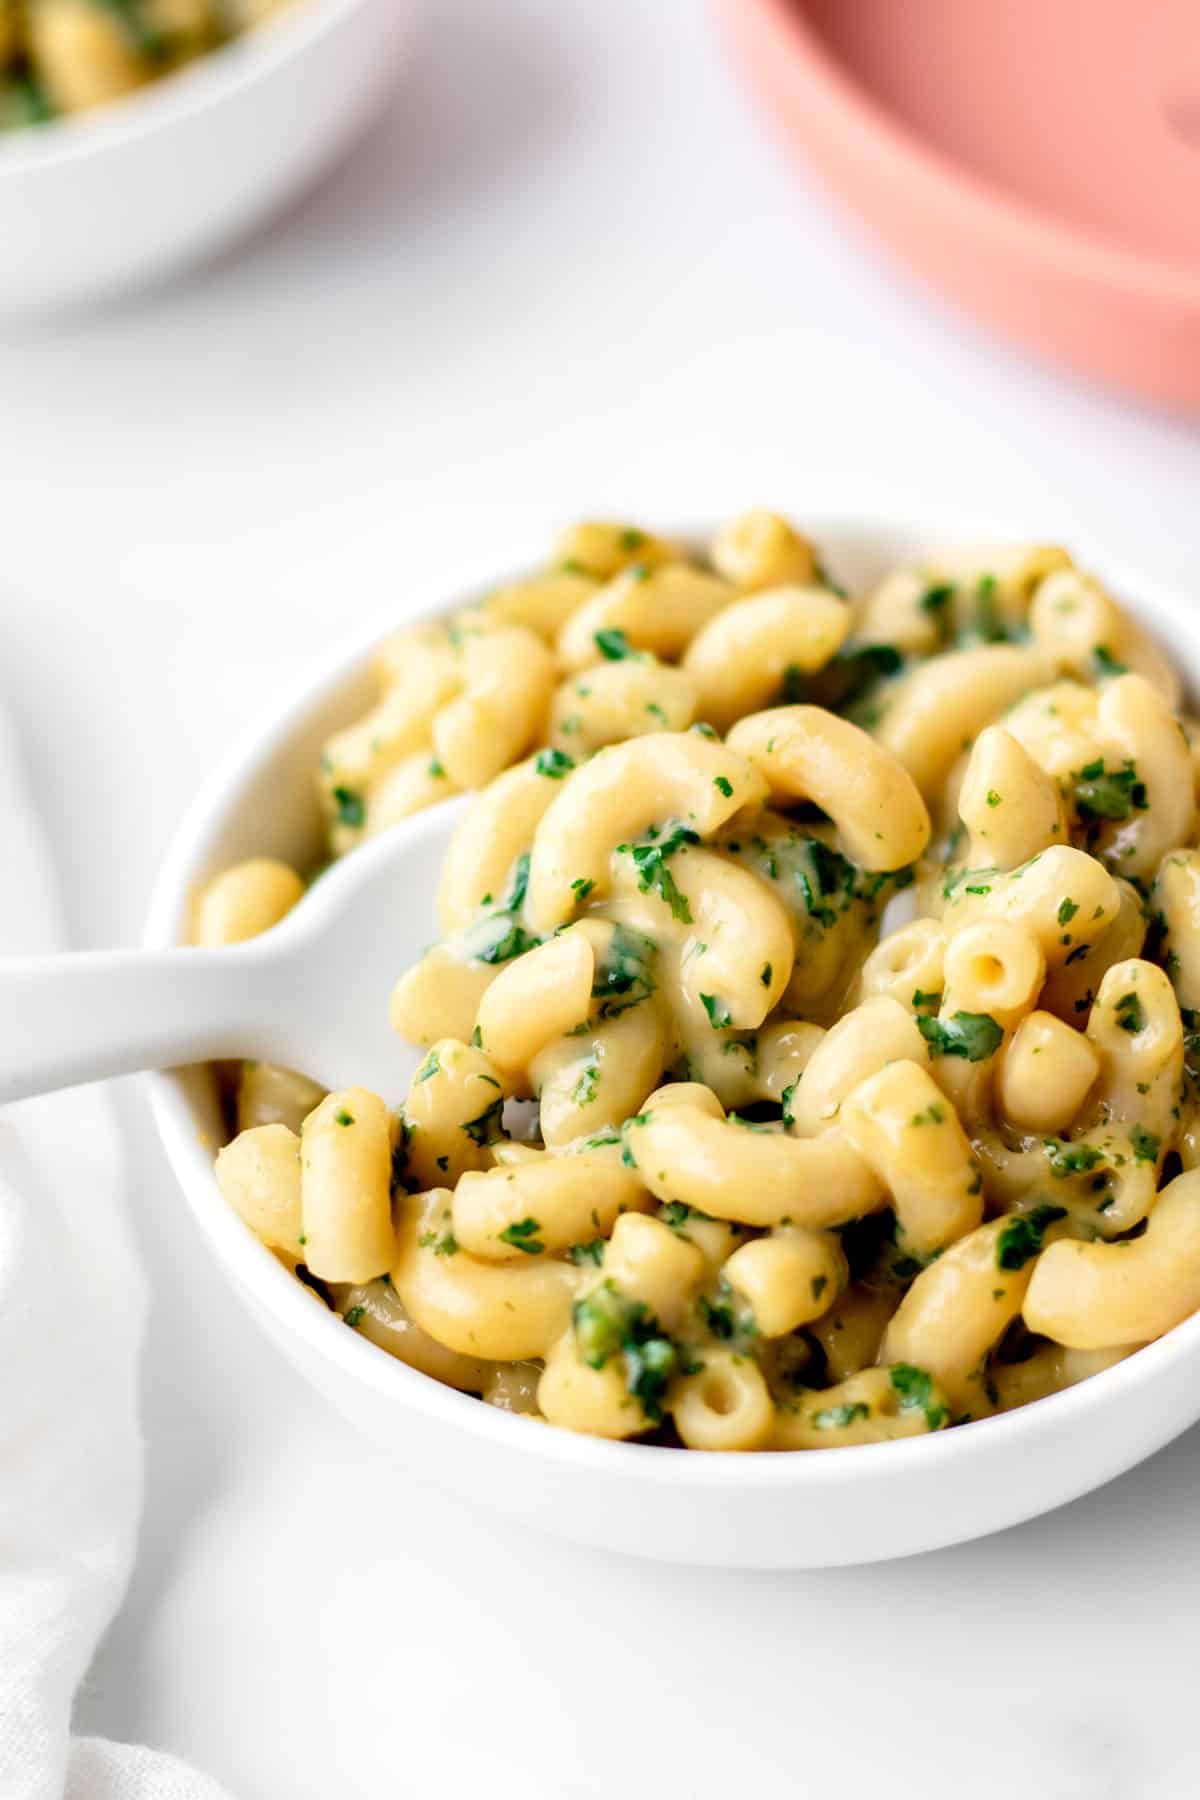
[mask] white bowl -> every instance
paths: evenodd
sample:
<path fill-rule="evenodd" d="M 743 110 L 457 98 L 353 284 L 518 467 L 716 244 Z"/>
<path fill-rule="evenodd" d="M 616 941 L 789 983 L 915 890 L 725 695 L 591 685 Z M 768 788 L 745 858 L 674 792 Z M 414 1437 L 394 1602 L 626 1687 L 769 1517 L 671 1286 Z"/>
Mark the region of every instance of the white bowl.
<path fill-rule="evenodd" d="M 93 300 L 165 273 L 225 244 L 279 205 L 334 156 L 382 95 L 408 30 L 415 0 L 300 0 L 254 31 L 143 90 L 90 113 L 3 135 L 0 145 L 0 309 L 14 313 Z"/>
<path fill-rule="evenodd" d="M 395 1361 L 318 1307 L 228 1209 L 212 1176 L 212 1154 L 221 1129 L 208 1072 L 196 1069 L 149 1077 L 153 1111 L 172 1164 L 202 1229 L 251 1309 L 290 1359 L 353 1421 L 410 1467 L 551 1532 L 593 1544 L 665 1560 L 745 1567 L 814 1567 L 892 1557 L 966 1540 L 1040 1514 L 1099 1486 L 1155 1451 L 1200 1417 L 1200 1315 L 1102 1375 L 1017 1411 L 922 1438 L 805 1454 L 708 1454 L 595 1440 L 512 1417 L 435 1382 Z M 184 821 L 157 885 L 145 942 L 158 948 L 181 940 L 191 891 L 214 871 L 251 853 L 274 853 L 302 864 L 319 853 L 319 827 L 312 774 L 323 737 L 363 709 L 372 692 L 366 657 L 378 629 L 289 700 L 230 757 Z M 1020 541 L 1021 532 L 828 518 L 805 520 L 837 573 L 855 585 L 946 542 Z M 1157 632 L 1189 674 L 1200 670 L 1186 599 L 1116 567 L 1078 543 L 1072 547 Z M 446 585 L 421 617 L 470 599 L 504 573 L 494 567 L 487 583 Z"/>

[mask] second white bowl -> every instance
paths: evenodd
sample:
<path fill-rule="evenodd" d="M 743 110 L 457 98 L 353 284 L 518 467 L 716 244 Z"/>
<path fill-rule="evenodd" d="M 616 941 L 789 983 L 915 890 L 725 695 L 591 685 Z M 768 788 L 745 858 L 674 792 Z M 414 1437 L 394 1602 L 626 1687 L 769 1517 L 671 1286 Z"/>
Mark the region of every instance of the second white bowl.
<path fill-rule="evenodd" d="M 416 0 L 301 0 L 261 28 L 153 85 L 90 114 L 25 129 L 0 139 L 0 310 L 17 313 L 90 301 L 162 275 L 227 243 L 284 201 L 333 157 L 382 96 L 407 35 Z"/>

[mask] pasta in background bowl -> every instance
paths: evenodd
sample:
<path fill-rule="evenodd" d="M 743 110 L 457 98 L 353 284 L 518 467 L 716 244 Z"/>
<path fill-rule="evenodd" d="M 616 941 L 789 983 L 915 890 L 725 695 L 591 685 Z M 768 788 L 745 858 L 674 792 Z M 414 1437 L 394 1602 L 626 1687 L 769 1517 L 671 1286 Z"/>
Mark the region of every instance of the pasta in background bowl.
<path fill-rule="evenodd" d="M 172 73 L 255 27 L 292 0 L 0 0 L 0 131 L 27 128 L 112 103 Z"/>
<path fill-rule="evenodd" d="M 870 1559 L 970 1536 L 1054 1505 L 1119 1471 L 1192 1421 L 1200 1269 L 1180 1004 L 1190 1010 L 1193 758 L 1175 718 L 1174 669 L 1142 624 L 1181 651 L 1182 604 L 1096 565 L 1139 622 L 1062 550 L 978 548 L 995 534 L 805 520 L 803 533 L 760 513 L 684 551 L 636 526 L 580 528 L 540 575 L 464 596 L 322 680 L 220 778 L 183 833 L 156 900 L 152 941 L 177 941 L 199 887 L 201 938 L 240 935 L 281 915 L 306 868 L 460 787 L 485 790 L 455 829 L 438 806 L 428 828 L 449 849 L 439 901 L 442 942 L 397 986 L 392 1017 L 424 1050 L 407 1095 L 320 1094 L 278 1071 L 249 1069 L 236 1102 L 243 1132 L 220 1156 L 222 1186 L 272 1248 L 256 1244 L 213 1183 L 211 1148 L 227 1134 L 211 1072 L 155 1078 L 156 1110 L 200 1221 L 288 1350 L 346 1410 L 415 1463 L 564 1532 L 648 1555 L 776 1566 Z"/>

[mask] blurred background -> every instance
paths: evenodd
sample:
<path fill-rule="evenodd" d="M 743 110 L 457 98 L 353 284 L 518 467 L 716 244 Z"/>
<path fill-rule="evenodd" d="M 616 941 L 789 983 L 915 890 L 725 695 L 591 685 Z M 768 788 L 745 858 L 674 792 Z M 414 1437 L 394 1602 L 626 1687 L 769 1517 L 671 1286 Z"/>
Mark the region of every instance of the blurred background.
<path fill-rule="evenodd" d="M 0 702 L 14 711 L 66 885 L 70 923 L 79 945 L 135 940 L 155 869 L 181 811 L 228 742 L 350 629 L 403 616 L 411 587 L 469 560 L 510 567 L 576 513 L 636 517 L 655 527 L 762 503 L 803 518 L 823 505 L 978 511 L 1070 545 L 1077 532 L 1151 572 L 1194 586 L 1200 550 L 1200 447 L 1193 427 L 1065 376 L 1000 341 L 899 273 L 786 154 L 703 0 L 442 0 L 425 8 L 381 115 L 339 163 L 259 233 L 203 267 L 118 301 L 0 325 Z M 1176 1800 L 1200 1781 L 1181 1685 L 1200 1592 L 1188 1490 L 1200 1474 L 1195 1432 L 1105 1492 L 1004 1538 L 887 1568 L 769 1577 L 648 1568 L 564 1548 L 415 1487 L 291 1379 L 209 1267 L 130 1087 L 121 1097 L 136 1156 L 138 1227 L 155 1288 L 147 1388 L 149 1518 L 133 1594 L 89 1684 L 81 1725 L 191 1756 L 247 1800 L 324 1798 L 346 1777 L 383 1792 L 588 1797 L 612 1791 L 755 1797 L 869 1768 L 897 1795 L 1003 1797 Z"/>

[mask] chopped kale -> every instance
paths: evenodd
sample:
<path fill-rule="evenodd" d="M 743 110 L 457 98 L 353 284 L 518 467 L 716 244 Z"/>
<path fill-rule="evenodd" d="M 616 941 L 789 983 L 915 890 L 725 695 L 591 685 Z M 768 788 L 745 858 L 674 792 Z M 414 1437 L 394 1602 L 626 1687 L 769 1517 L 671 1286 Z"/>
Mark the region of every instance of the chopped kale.
<path fill-rule="evenodd" d="M 1003 1040 L 1003 1030 L 990 1014 L 958 1011 L 948 1021 L 920 1014 L 916 1020 L 919 1030 L 930 1047 L 930 1055 L 962 1057 L 971 1062 L 983 1061 L 995 1054 Z"/>
<path fill-rule="evenodd" d="M 892 1366 L 889 1372 L 890 1383 L 898 1398 L 899 1410 L 906 1411 L 917 1409 L 923 1412 L 928 1430 L 939 1430 L 946 1422 L 948 1416 L 946 1408 L 938 1402 L 932 1379 L 928 1372 L 913 1365 L 901 1363 Z"/>
<path fill-rule="evenodd" d="M 1157 1163 L 1161 1148 L 1161 1137 L 1148 1132 L 1139 1124 L 1135 1124 L 1130 1131 L 1130 1140 L 1136 1162 Z"/>
<path fill-rule="evenodd" d="M 497 1141 L 502 1134 L 502 1116 L 504 1105 L 504 1099 L 502 1094 L 475 1118 L 462 1124 L 461 1129 L 473 1142 L 482 1147 Z"/>
<path fill-rule="evenodd" d="M 870 644 L 842 649 L 817 673 L 807 678 L 801 698 L 836 712 L 846 713 L 864 701 L 879 682 L 897 674 L 903 666 L 903 656 L 896 647 L 888 644 Z"/>
<path fill-rule="evenodd" d="M 655 1424 L 663 1418 L 663 1397 L 680 1360 L 675 1346 L 644 1303 L 626 1298 L 610 1278 L 572 1304 L 572 1322 L 579 1355 L 587 1365 L 598 1370 L 619 1353 L 624 1361 L 627 1391 L 639 1402 L 646 1417 Z"/>
<path fill-rule="evenodd" d="M 744 1349 L 759 1334 L 751 1312 L 737 1305 L 730 1285 L 722 1278 L 719 1284 L 716 1300 L 702 1294 L 697 1303 L 697 1309 L 705 1327 L 713 1337 L 738 1349 Z"/>
<path fill-rule="evenodd" d="M 731 1024 L 731 1015 L 729 1007 L 715 995 L 700 993 L 700 999 L 709 1020 L 711 1027 L 715 1030 L 726 1028 Z"/>
<path fill-rule="evenodd" d="M 524 903 L 528 887 L 530 860 L 530 852 L 525 852 L 516 858 L 513 865 L 509 883 L 500 903 L 503 910 L 514 913 L 520 910 Z"/>
<path fill-rule="evenodd" d="M 639 890 L 644 893 L 654 891 L 665 901 L 675 919 L 685 923 L 691 923 L 691 914 L 686 897 L 680 892 L 667 865 L 668 859 L 684 847 L 699 842 L 699 834 L 678 822 L 665 826 L 660 835 L 643 842 L 618 845 L 618 852 L 631 856 L 636 871 Z"/>
<path fill-rule="evenodd" d="M 870 1416 L 870 1407 L 861 1401 L 816 1410 L 812 1416 L 812 1425 L 819 1430 L 846 1428 Z"/>
<path fill-rule="evenodd" d="M 447 1257 L 458 1253 L 459 1246 L 451 1228 L 447 1228 L 440 1236 L 435 1230 L 427 1230 L 418 1239 L 418 1247 L 432 1249 L 435 1255 Z"/>
<path fill-rule="evenodd" d="M 568 1251 L 568 1258 L 575 1266 L 600 1266 L 603 1261 L 605 1242 L 603 1238 L 598 1237 L 590 1241 L 571 1246 Z"/>
<path fill-rule="evenodd" d="M 606 957 L 597 969 L 592 990 L 593 997 L 600 999 L 598 1014 L 601 1019 L 616 1017 L 645 1000 L 655 990 L 655 983 L 650 972 L 655 952 L 654 943 L 625 927 L 617 926 L 614 931 Z"/>
<path fill-rule="evenodd" d="M 1143 1030 L 1146 1024 L 1146 1012 L 1140 996 L 1135 991 L 1129 991 L 1120 997 L 1115 1004 L 1114 1013 L 1116 1022 L 1121 1029 L 1131 1034 L 1135 1034 Z"/>
<path fill-rule="evenodd" d="M 985 642 L 1004 642 L 1008 634 L 996 602 L 997 582 L 995 575 L 989 573 L 980 576 L 976 586 L 975 601 L 975 632 Z"/>
<path fill-rule="evenodd" d="M 507 962 L 538 946 L 542 940 L 530 932 L 509 914 L 498 912 L 484 923 L 493 928 L 486 934 L 480 926 L 472 928 L 471 941 L 474 959 L 490 965 Z"/>
<path fill-rule="evenodd" d="M 594 1057 L 585 1064 L 572 1089 L 572 1103 L 579 1108 L 585 1106 L 596 1100 L 599 1078 L 599 1067 Z"/>
<path fill-rule="evenodd" d="M 1093 647 L 1092 655 L 1097 677 L 1101 679 L 1119 676 L 1128 672 L 1128 665 L 1118 660 L 1106 645 L 1097 645 Z"/>
<path fill-rule="evenodd" d="M 365 802 L 361 792 L 339 785 L 333 788 L 331 796 L 336 810 L 336 820 L 338 824 L 353 828 L 361 827 L 365 819 Z"/>
<path fill-rule="evenodd" d="M 539 751 L 535 759 L 535 769 L 538 774 L 554 780 L 562 780 L 575 766 L 574 759 L 554 747 Z"/>
<path fill-rule="evenodd" d="M 1128 759 L 1121 768 L 1107 769 L 1102 757 L 1088 764 L 1072 777 L 1072 792 L 1076 809 L 1081 819 L 1096 827 L 1103 822 L 1119 822 L 1129 819 L 1135 811 L 1149 809 L 1145 783 L 1139 780 L 1135 763 Z"/>
<path fill-rule="evenodd" d="M 542 1228 L 539 1221 L 531 1216 L 511 1224 L 498 1234 L 500 1241 L 528 1255 L 541 1255 L 546 1247 L 538 1239 L 537 1234 Z"/>
<path fill-rule="evenodd" d="M 1051 1174 L 1056 1177 L 1064 1179 L 1077 1174 L 1091 1172 L 1105 1161 L 1102 1149 L 1086 1143 L 1070 1143 L 1064 1140 L 1051 1138 L 1044 1141 Z"/>
<path fill-rule="evenodd" d="M 1065 1207 L 1041 1203 L 1026 1214 L 1013 1215 L 1005 1224 L 997 1238 L 996 1259 L 998 1267 L 1010 1271 L 1018 1271 L 1042 1250 L 1044 1230 L 1053 1222 L 1067 1216 Z"/>
<path fill-rule="evenodd" d="M 508 887 L 498 906 L 483 915 L 464 935 L 463 944 L 471 959 L 491 965 L 507 962 L 538 946 L 542 940 L 523 925 L 518 916 L 524 903 L 528 885 L 529 856 L 527 852 L 514 861 Z"/>
<path fill-rule="evenodd" d="M 943 618 L 953 598 L 955 590 L 953 585 L 943 583 L 928 587 L 920 597 L 918 603 L 920 610 L 939 619 Z"/>
<path fill-rule="evenodd" d="M 931 1103 L 927 1108 L 913 1115 L 909 1124 L 914 1127 L 921 1127 L 927 1125 L 936 1125 L 944 1122 L 946 1115 L 944 1107 L 939 1103 Z"/>

